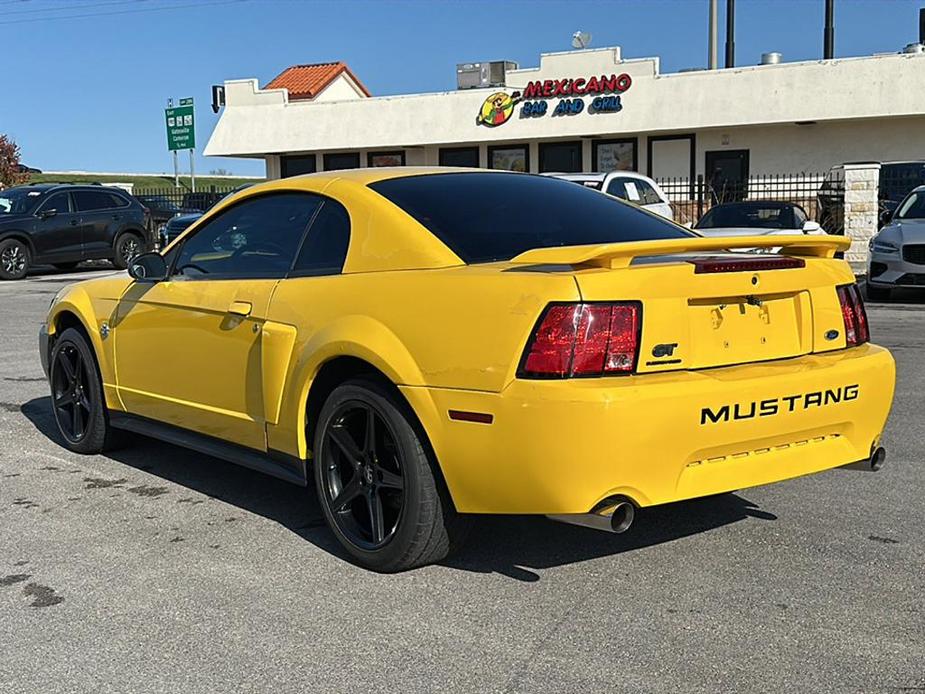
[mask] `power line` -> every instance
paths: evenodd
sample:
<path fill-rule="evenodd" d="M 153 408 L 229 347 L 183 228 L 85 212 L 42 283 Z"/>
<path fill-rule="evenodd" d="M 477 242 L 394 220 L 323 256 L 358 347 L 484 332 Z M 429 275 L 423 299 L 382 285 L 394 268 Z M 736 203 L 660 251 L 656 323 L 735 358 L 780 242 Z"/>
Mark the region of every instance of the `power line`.
<path fill-rule="evenodd" d="M 5 11 L 4 16 L 42 13 L 80 11 L 90 8 L 105 6 L 135 4 L 143 2 L 148 2 L 151 0 L 106 0 L 108 1 L 76 5 L 72 3 L 68 5 L 48 7 L 39 7 L 31 6 L 31 9 Z"/>
<path fill-rule="evenodd" d="M 55 21 L 67 19 L 73 19 L 132 14 L 212 6 L 246 2 L 249 0 L 213 0 L 209 1 L 167 6 L 149 7 L 101 12 L 43 17 L 34 17 L 4 21 L 0 21 L 0 25 L 7 25 L 27 23 Z"/>

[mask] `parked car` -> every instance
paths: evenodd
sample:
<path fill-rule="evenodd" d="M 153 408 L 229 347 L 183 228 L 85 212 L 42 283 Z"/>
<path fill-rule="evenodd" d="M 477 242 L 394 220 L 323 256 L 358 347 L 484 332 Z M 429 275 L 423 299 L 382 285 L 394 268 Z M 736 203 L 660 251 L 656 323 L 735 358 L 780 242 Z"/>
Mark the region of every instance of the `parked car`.
<path fill-rule="evenodd" d="M 820 224 L 809 219 L 802 207 L 790 202 L 755 200 L 720 204 L 712 207 L 693 227 L 699 233 L 705 236 L 748 236 L 774 234 L 826 234 Z"/>
<path fill-rule="evenodd" d="M 884 215 L 888 212 L 892 213 L 909 192 L 918 186 L 925 184 L 925 160 L 883 162 L 880 169 L 878 191 L 880 226 L 885 222 Z M 844 234 L 844 164 L 832 168 L 827 174 L 817 194 L 819 209 L 819 218 L 823 226 L 832 234 Z"/>
<path fill-rule="evenodd" d="M 179 214 L 168 221 L 159 227 L 157 236 L 161 248 L 163 248 L 173 241 L 194 222 L 203 216 L 204 212 L 190 212 L 185 214 Z M 254 184 L 246 183 L 236 187 L 231 191 L 225 194 L 217 201 L 213 205 L 230 197 L 236 193 L 249 187 Z"/>
<path fill-rule="evenodd" d="M 885 213 L 885 224 L 869 243 L 867 290 L 868 297 L 873 300 L 889 300 L 893 288 L 901 287 L 925 287 L 925 184 L 913 190 L 898 206 L 895 213 Z"/>
<path fill-rule="evenodd" d="M 74 283 L 54 298 L 40 332 L 40 357 L 50 382 L 50 406 L 64 446 L 84 455 L 103 452 L 117 428 L 154 436 L 314 488 L 329 529 L 355 562 L 377 571 L 397 571 L 441 560 L 461 541 L 468 514 L 549 514 L 560 521 L 621 533 L 631 525 L 636 509 L 762 485 L 846 465 L 878 469 L 885 454 L 879 442 L 892 401 L 896 367 L 888 351 L 870 343 L 867 319 L 852 270 L 832 254 L 851 243 L 842 236 L 703 238 L 673 223 L 603 194 L 553 178 L 500 171 L 383 168 L 319 173 L 260 184 L 209 212 L 163 254 L 149 252 L 132 261 L 129 276 Z M 772 257 L 726 251 L 782 245 L 785 254 Z"/>
<path fill-rule="evenodd" d="M 674 217 L 668 197 L 653 179 L 635 172 L 623 171 L 616 171 L 607 173 L 556 173 L 544 174 L 557 178 L 574 182 L 589 188 L 601 191 L 637 205 L 673 221 Z"/>
<path fill-rule="evenodd" d="M 152 225 L 156 228 L 168 221 L 170 219 L 185 211 L 179 203 L 174 200 L 172 196 L 165 194 L 136 194 L 133 196 L 149 210 Z"/>
<path fill-rule="evenodd" d="M 195 212 L 186 214 L 180 214 L 170 219 L 158 228 L 158 242 L 161 248 L 165 247 L 174 240 L 194 222 L 202 217 L 204 213 L 200 212 Z"/>
<path fill-rule="evenodd" d="M 136 200 L 120 189 L 110 187 L 63 184 L 41 184 L 15 187 L 0 192 L 0 280 L 22 279 L 34 264 L 50 264 L 60 269 L 71 269 L 83 260 L 108 259 L 118 268 L 124 269 L 134 257 L 152 246 L 147 230 L 149 226 L 146 209 Z"/>

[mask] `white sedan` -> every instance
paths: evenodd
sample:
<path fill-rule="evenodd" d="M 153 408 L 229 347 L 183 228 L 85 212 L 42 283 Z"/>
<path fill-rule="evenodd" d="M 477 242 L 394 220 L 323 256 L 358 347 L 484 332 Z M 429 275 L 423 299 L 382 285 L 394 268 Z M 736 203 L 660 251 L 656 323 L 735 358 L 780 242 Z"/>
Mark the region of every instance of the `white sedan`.
<path fill-rule="evenodd" d="M 826 233 L 818 223 L 809 219 L 804 210 L 798 205 L 788 202 L 756 200 L 721 204 L 712 207 L 693 227 L 697 232 L 705 236 L 735 236 L 809 234 L 818 235 Z"/>
<path fill-rule="evenodd" d="M 673 220 L 674 216 L 668 197 L 653 179 L 635 172 L 625 171 L 615 171 L 607 173 L 550 173 L 546 175 L 571 181 L 609 194 L 634 204 L 668 219 Z"/>

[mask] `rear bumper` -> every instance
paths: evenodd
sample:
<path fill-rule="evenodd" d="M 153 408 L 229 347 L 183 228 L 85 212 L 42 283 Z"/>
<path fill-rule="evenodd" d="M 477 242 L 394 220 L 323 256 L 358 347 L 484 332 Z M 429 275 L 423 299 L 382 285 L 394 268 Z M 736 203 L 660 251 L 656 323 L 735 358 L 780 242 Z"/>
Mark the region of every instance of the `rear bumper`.
<path fill-rule="evenodd" d="M 643 507 L 760 485 L 837 467 L 869 457 L 872 444 L 879 439 L 891 407 L 896 371 L 890 352 L 871 344 L 857 348 L 767 363 L 620 378 L 555 381 L 516 380 L 500 393 L 406 387 L 401 388 L 426 427 L 457 509 L 464 513 L 583 514 L 608 495 L 625 495 Z M 492 414 L 492 424 L 450 420 L 449 409 Z"/>

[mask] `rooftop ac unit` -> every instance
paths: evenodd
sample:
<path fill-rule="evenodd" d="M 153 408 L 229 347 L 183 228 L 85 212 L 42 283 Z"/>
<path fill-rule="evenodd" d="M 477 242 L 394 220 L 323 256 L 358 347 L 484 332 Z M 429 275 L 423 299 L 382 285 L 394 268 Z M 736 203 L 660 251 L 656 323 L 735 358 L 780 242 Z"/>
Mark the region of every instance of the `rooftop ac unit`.
<path fill-rule="evenodd" d="M 506 85 L 506 72 L 518 69 L 517 63 L 510 61 L 489 61 L 485 62 L 457 64 L 457 88 L 461 90 L 488 87 L 498 87 Z"/>

